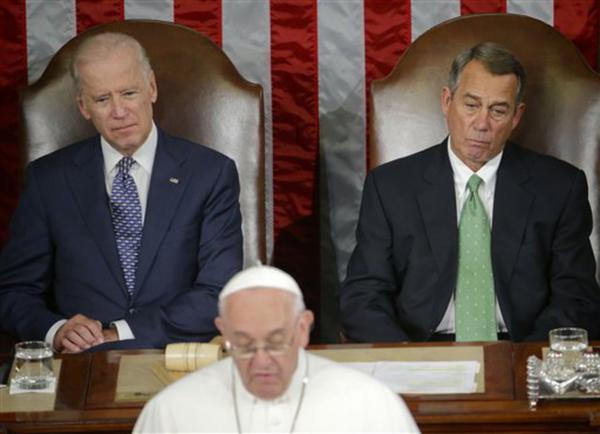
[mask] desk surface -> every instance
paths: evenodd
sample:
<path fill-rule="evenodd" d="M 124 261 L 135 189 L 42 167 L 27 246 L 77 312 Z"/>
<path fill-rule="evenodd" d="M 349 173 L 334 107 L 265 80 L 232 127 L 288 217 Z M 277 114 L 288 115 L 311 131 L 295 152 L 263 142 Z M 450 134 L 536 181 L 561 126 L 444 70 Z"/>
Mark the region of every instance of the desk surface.
<path fill-rule="evenodd" d="M 465 395 L 434 395 L 406 396 L 405 400 L 423 432 L 467 432 L 471 433 L 496 432 L 600 432 L 600 401 L 593 400 L 552 402 L 542 401 L 536 411 L 529 410 L 526 398 L 525 383 L 525 369 L 527 357 L 532 354 L 541 355 L 542 344 L 512 344 L 508 342 L 484 343 L 485 377 L 485 392 Z M 115 397 L 120 357 L 124 354 L 137 354 L 160 353 L 156 350 L 139 351 L 112 351 L 100 353 L 63 356 L 60 380 L 57 391 L 55 410 L 51 412 L 0 413 L 0 432 L 37 433 L 91 432 L 102 433 L 130 432 L 144 402 L 115 402 Z M 434 346 L 438 347 L 464 345 L 457 343 L 440 343 L 418 344 L 395 344 L 400 347 Z M 345 348 L 349 346 L 320 346 L 317 348 Z M 352 345 L 352 347 L 373 347 L 373 345 Z"/>

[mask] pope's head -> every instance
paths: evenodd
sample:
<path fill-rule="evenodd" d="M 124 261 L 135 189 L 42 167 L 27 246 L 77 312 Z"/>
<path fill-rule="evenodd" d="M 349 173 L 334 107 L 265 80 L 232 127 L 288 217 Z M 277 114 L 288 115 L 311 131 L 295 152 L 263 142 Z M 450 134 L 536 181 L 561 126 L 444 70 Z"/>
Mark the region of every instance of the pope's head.
<path fill-rule="evenodd" d="M 276 268 L 267 266 L 259 266 L 249 268 L 235 275 L 224 288 L 219 299 L 219 315 L 214 322 L 223 336 L 246 389 L 256 397 L 266 400 L 276 399 L 286 391 L 297 368 L 299 348 L 307 346 L 313 317 L 312 312 L 305 309 L 301 291 L 293 278 L 288 274 Z"/>

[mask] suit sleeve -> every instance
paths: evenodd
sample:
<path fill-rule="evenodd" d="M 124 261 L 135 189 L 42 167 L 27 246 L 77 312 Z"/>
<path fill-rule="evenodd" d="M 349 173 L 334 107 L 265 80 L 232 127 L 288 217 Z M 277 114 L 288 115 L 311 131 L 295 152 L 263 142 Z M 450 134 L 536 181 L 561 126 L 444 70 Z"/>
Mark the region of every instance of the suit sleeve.
<path fill-rule="evenodd" d="M 207 341 L 218 333 L 213 321 L 217 314 L 218 296 L 222 288 L 233 275 L 243 267 L 243 245 L 241 227 L 241 216 L 239 202 L 240 187 L 236 168 L 232 160 L 227 159 L 217 176 L 213 187 L 209 193 L 203 208 L 199 242 L 197 250 L 197 275 L 193 285 L 180 293 L 166 304 L 146 307 L 125 318 L 132 330 L 136 340 L 154 347 L 163 347 L 168 343 L 174 341 Z"/>
<path fill-rule="evenodd" d="M 27 169 L 25 188 L 21 195 L 19 203 L 11 222 L 10 237 L 0 256 L 0 328 L 22 340 L 43 340 L 48 329 L 57 321 L 64 318 L 50 310 L 47 303 L 52 299 L 51 295 L 52 267 L 54 257 L 53 244 L 50 235 L 42 198 L 39 191 L 37 178 L 32 165 Z"/>
<path fill-rule="evenodd" d="M 387 216 L 372 172 L 366 178 L 356 236 L 357 244 L 349 262 L 346 279 L 340 291 L 340 314 L 345 333 L 353 340 L 364 342 L 376 342 L 409 341 L 408 335 L 399 325 L 395 308 L 395 298 L 398 290 L 393 265 L 392 229 Z"/>
<path fill-rule="evenodd" d="M 587 328 L 590 339 L 600 338 L 600 291 L 595 275 L 596 267 L 593 253 L 589 239 L 593 223 L 588 197 L 587 183 L 583 171 L 578 171 L 559 219 L 551 246 L 551 258 L 548 271 L 549 287 L 549 296 L 548 303 L 535 320 L 534 330 L 525 339 L 530 340 L 547 340 L 548 331 L 557 327 L 575 326 Z"/>

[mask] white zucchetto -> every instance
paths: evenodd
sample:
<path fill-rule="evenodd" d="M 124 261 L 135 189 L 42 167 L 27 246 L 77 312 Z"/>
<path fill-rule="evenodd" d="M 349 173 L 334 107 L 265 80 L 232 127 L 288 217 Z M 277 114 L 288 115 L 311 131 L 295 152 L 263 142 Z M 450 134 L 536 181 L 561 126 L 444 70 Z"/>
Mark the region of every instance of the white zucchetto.
<path fill-rule="evenodd" d="M 277 268 L 271 266 L 262 265 L 258 266 L 253 266 L 241 271 L 234 275 L 224 287 L 219 296 L 219 301 L 236 292 L 252 288 L 272 288 L 287 291 L 302 297 L 302 293 L 297 283 L 293 277 L 287 273 Z"/>

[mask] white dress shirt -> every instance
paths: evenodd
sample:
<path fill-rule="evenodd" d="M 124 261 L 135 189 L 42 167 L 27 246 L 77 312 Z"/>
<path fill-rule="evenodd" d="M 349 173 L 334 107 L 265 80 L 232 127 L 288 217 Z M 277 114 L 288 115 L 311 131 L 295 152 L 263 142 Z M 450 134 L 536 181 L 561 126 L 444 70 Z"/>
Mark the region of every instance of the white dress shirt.
<path fill-rule="evenodd" d="M 142 217 L 142 225 L 144 221 L 152 171 L 157 145 L 157 130 L 155 124 L 152 122 L 152 128 L 146 140 L 136 151 L 132 156 L 135 162 L 129 171 L 136 185 L 141 205 Z M 101 136 L 101 147 L 104 164 L 104 174 L 107 194 L 110 197 L 112 189 L 112 183 L 118 171 L 117 163 L 125 156 L 114 148 Z M 117 329 L 119 340 L 123 340 L 134 339 L 135 337 L 131 329 L 125 320 L 121 319 L 110 324 Z M 64 319 L 58 321 L 52 325 L 46 334 L 45 341 L 52 345 L 58 329 L 68 320 Z"/>
<path fill-rule="evenodd" d="M 230 357 L 215 363 L 190 374 L 164 389 L 147 403 L 139 417 L 133 431 L 135 433 L 199 433 L 238 432 L 232 386 L 235 381 L 238 412 L 241 432 L 289 432 L 300 402 L 294 432 L 376 432 L 419 433 L 418 428 L 402 399 L 381 383 L 366 374 L 315 355 L 300 349 L 297 367 L 288 388 L 283 395 L 273 400 L 267 401 L 255 397 L 246 390 Z M 302 380 L 306 375 L 307 382 L 302 399 Z"/>
<path fill-rule="evenodd" d="M 490 223 L 490 229 L 493 223 L 493 216 L 494 198 L 497 176 L 497 172 L 502 158 L 503 152 L 501 152 L 482 166 L 478 171 L 474 172 L 458 158 L 451 148 L 451 140 L 449 135 L 448 140 L 448 153 L 454 179 L 454 188 L 456 201 L 457 221 L 457 227 L 460 220 L 462 209 L 470 194 L 467 185 L 467 183 L 471 176 L 476 173 L 483 181 L 479 186 L 478 193 L 484 207 Z M 444 333 L 455 333 L 455 310 L 454 295 L 452 295 L 449 304 L 443 317 L 435 332 Z M 500 332 L 506 332 L 507 330 L 496 296 L 496 314 L 498 327 Z"/>

